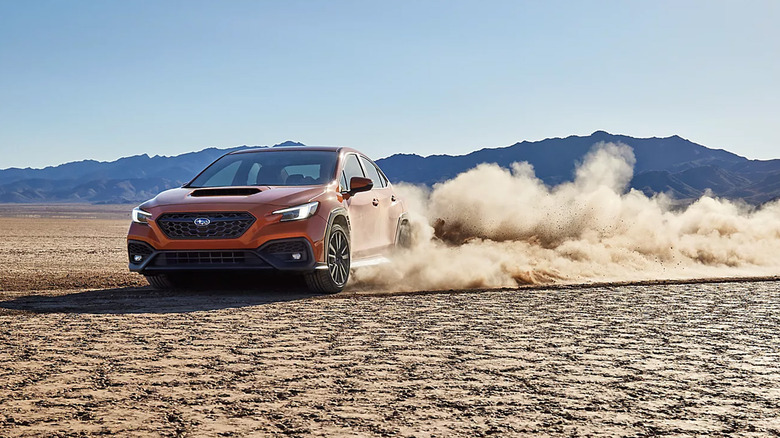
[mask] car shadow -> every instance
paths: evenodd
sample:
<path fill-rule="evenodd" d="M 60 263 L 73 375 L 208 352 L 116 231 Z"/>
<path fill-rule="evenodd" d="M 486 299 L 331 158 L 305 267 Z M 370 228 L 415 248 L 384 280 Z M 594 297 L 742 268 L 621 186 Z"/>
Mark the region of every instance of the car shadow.
<path fill-rule="evenodd" d="M 222 283 L 215 285 L 208 282 L 178 290 L 155 290 L 149 287 L 129 287 L 92 290 L 61 294 L 37 294 L 18 297 L 0 302 L 0 308 L 17 311 L 39 313 L 126 314 L 153 313 L 187 313 L 254 306 L 312 298 L 320 295 L 308 291 L 303 282 L 296 279 L 277 279 L 258 282 L 254 278 L 251 282 L 235 280 L 228 284 Z"/>

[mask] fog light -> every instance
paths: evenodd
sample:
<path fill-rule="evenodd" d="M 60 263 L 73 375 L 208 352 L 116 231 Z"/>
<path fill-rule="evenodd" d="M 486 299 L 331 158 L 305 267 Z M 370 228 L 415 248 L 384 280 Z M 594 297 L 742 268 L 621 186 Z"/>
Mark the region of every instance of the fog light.
<path fill-rule="evenodd" d="M 302 256 L 302 254 L 300 253 L 293 253 L 292 256 L 293 259 L 296 260 L 301 260 Z"/>
<path fill-rule="evenodd" d="M 141 255 L 134 255 L 133 258 L 134 261 L 137 262 L 141 262 L 143 260 L 143 256 Z"/>

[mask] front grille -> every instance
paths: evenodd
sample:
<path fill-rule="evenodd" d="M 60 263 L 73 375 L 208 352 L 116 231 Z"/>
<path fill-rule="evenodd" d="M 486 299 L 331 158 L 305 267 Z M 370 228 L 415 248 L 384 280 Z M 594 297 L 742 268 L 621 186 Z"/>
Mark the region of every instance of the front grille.
<path fill-rule="evenodd" d="M 141 256 L 141 261 L 146 259 L 150 255 L 155 251 L 149 245 L 142 242 L 134 241 L 128 241 L 128 251 L 129 261 L 132 263 L 138 263 L 139 261 L 135 260 L 135 256 Z"/>
<path fill-rule="evenodd" d="M 172 239 L 231 239 L 240 237 L 255 221 L 255 217 L 247 212 L 204 212 L 202 213 L 167 213 L 160 216 L 156 222 L 166 236 Z M 207 219 L 208 225 L 198 225 L 194 222 L 200 219 Z"/>
<path fill-rule="evenodd" d="M 154 266 L 216 266 L 259 266 L 265 263 L 254 253 L 250 251 L 237 251 L 221 250 L 219 251 L 169 251 L 161 252 L 154 260 Z"/>

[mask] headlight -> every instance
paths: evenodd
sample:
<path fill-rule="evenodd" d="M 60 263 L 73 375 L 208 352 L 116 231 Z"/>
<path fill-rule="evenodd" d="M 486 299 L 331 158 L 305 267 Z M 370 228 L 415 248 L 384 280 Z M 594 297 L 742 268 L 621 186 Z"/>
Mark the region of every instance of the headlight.
<path fill-rule="evenodd" d="M 152 215 L 149 213 L 143 210 L 139 207 L 137 207 L 132 210 L 132 222 L 142 224 L 147 224 Z"/>
<path fill-rule="evenodd" d="M 292 221 L 305 219 L 310 217 L 314 215 L 316 211 L 318 206 L 318 202 L 312 202 L 305 204 L 301 205 L 283 209 L 274 211 L 273 214 L 281 214 L 282 216 L 281 221 Z"/>

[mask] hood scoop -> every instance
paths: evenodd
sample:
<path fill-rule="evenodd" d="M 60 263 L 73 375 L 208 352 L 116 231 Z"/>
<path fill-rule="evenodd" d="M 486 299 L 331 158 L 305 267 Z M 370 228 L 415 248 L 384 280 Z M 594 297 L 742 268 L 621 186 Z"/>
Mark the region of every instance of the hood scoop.
<path fill-rule="evenodd" d="M 244 187 L 239 188 L 219 188 L 197 189 L 191 192 L 189 196 L 194 197 L 226 196 L 249 196 L 261 192 L 260 188 Z"/>

